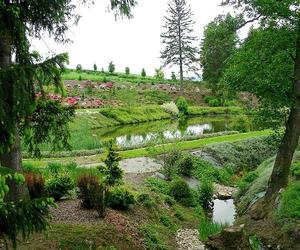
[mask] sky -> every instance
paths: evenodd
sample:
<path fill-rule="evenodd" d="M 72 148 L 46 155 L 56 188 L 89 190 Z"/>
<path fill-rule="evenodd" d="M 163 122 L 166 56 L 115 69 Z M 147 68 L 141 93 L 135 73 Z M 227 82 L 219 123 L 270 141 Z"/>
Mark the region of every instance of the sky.
<path fill-rule="evenodd" d="M 75 68 L 77 64 L 81 64 L 84 69 L 92 69 L 95 62 L 99 70 L 102 68 L 107 69 L 110 61 L 115 63 L 117 72 L 124 72 L 126 67 L 130 68 L 131 73 L 139 74 L 144 67 L 148 75 L 154 75 L 155 68 L 159 68 L 162 64 L 159 56 L 162 49 L 160 36 L 164 22 L 163 18 L 166 13 L 167 5 L 170 0 L 138 0 L 138 4 L 133 11 L 134 19 L 120 19 L 116 20 L 114 14 L 107 11 L 108 0 L 95 0 L 96 4 L 89 7 L 85 6 L 81 6 L 77 7 L 77 12 L 82 16 L 77 26 L 72 26 L 67 36 L 74 42 L 67 44 L 58 44 L 45 35 L 41 40 L 32 39 L 32 49 L 38 51 L 44 56 L 49 56 L 49 51 L 53 54 L 68 52 L 70 59 L 70 63 L 68 67 Z M 200 46 L 204 27 L 219 14 L 226 14 L 226 8 L 218 6 L 222 0 L 186 0 L 190 6 L 194 15 L 195 27 L 194 25 L 195 34 L 199 40 L 197 45 Z M 176 68 L 170 69 L 166 67 L 165 72 L 168 77 L 172 71 L 179 72 Z"/>

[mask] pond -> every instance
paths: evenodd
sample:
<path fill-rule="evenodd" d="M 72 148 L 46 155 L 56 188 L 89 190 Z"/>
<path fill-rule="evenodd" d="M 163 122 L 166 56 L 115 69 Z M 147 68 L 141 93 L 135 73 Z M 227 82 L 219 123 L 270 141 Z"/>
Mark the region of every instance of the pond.
<path fill-rule="evenodd" d="M 214 222 L 221 224 L 233 225 L 233 224 L 235 220 L 236 210 L 234 202 L 234 200 L 232 199 L 225 200 L 215 199 L 214 202 L 213 213 L 212 218 Z"/>
<path fill-rule="evenodd" d="M 235 117 L 216 116 L 212 117 L 199 117 L 182 120 L 167 120 L 144 123 L 97 129 L 92 131 L 94 137 L 98 138 L 105 141 L 112 140 L 120 147 L 131 147 L 136 146 L 150 142 L 154 142 L 160 140 L 180 139 L 180 138 L 188 136 L 196 136 L 213 133 L 227 131 L 239 131 L 243 132 L 253 130 L 252 126 L 249 122 L 248 118 L 241 119 L 241 117 Z"/>

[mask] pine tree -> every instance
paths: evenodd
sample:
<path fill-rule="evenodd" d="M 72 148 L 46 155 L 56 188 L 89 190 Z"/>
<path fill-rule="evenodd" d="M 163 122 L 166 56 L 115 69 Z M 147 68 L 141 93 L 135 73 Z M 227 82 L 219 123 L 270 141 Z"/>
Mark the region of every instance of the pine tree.
<path fill-rule="evenodd" d="M 164 67 L 168 65 L 171 66 L 179 66 L 180 78 L 181 90 L 181 94 L 183 94 L 183 88 L 184 70 L 191 70 L 195 71 L 196 69 L 195 64 L 198 52 L 195 46 L 193 46 L 193 42 L 196 41 L 196 37 L 191 35 L 193 32 L 193 27 L 194 22 L 192 18 L 192 14 L 190 6 L 188 6 L 186 0 L 172 0 L 168 5 L 167 16 L 164 17 L 165 21 L 164 30 L 161 35 L 162 41 L 164 48 L 161 53 L 161 58 L 164 63 Z"/>
<path fill-rule="evenodd" d="M 144 79 L 146 76 L 146 72 L 144 68 L 143 67 L 141 74 L 141 75 Z"/>

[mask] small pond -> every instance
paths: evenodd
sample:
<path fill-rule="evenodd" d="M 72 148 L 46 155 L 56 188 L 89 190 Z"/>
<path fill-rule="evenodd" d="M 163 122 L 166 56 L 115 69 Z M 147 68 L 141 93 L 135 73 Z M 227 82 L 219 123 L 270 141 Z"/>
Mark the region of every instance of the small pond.
<path fill-rule="evenodd" d="M 136 146 L 150 142 L 154 142 L 160 140 L 166 140 L 180 138 L 188 136 L 196 136 L 213 133 L 227 131 L 231 131 L 235 130 L 240 131 L 249 131 L 253 129 L 251 124 L 247 121 L 242 120 L 238 117 L 230 116 L 232 117 L 217 116 L 212 117 L 199 117 L 182 120 L 167 120 L 120 126 L 97 129 L 92 132 L 94 137 L 103 140 L 113 140 L 119 147 L 129 147 Z"/>
<path fill-rule="evenodd" d="M 214 205 L 212 218 L 214 222 L 221 224 L 233 225 L 233 224 L 235 220 L 236 210 L 234 202 L 234 200 L 232 199 L 225 200 L 215 199 L 214 201 Z"/>

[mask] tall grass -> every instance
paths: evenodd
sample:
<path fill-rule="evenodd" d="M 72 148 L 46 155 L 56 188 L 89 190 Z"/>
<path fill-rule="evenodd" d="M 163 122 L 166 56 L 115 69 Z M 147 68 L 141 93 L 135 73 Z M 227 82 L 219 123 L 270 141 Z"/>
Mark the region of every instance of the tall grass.
<path fill-rule="evenodd" d="M 202 241 L 207 241 L 209 236 L 211 236 L 220 233 L 222 230 L 226 225 L 221 225 L 223 224 L 216 223 L 209 219 L 205 217 L 202 217 L 200 220 L 199 233 L 201 242 Z"/>

